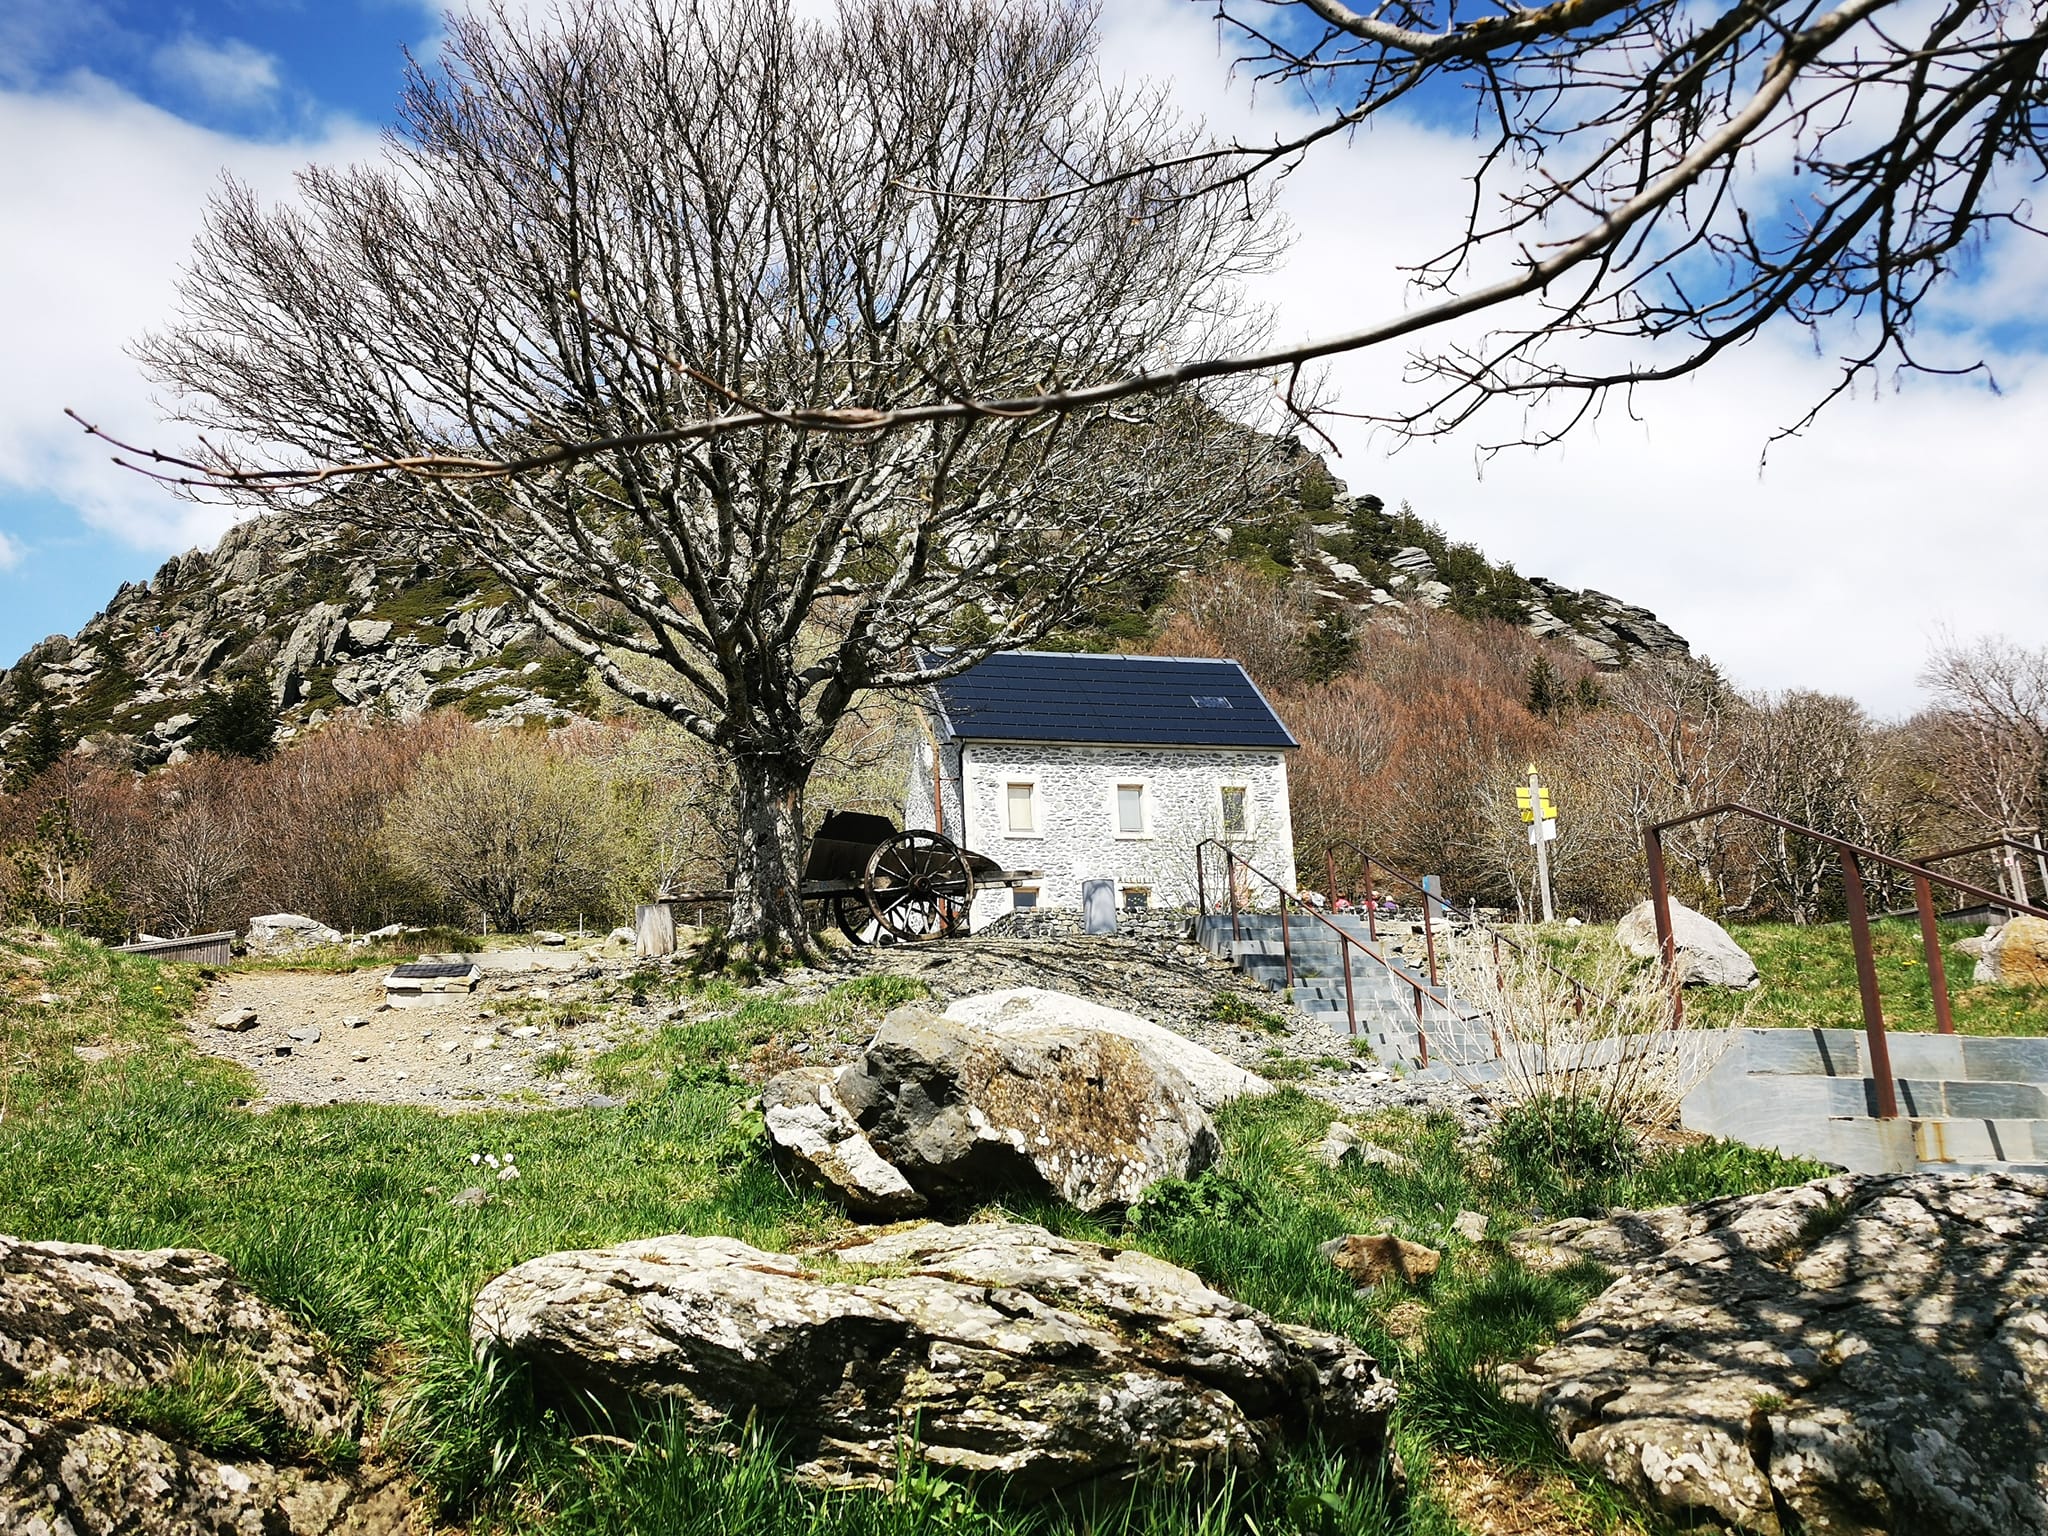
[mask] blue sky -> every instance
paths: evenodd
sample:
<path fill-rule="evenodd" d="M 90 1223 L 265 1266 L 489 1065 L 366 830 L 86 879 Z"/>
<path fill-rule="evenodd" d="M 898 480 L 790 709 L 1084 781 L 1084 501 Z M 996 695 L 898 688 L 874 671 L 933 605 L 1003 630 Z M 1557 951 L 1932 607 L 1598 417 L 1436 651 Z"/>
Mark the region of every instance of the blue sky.
<path fill-rule="evenodd" d="M 1918 380 L 1849 400 L 1759 468 L 1764 442 L 1826 389 L 1833 366 L 1796 332 L 1768 336 L 1701 377 L 1658 391 L 1549 452 L 1479 461 L 1471 439 L 1411 446 L 1396 454 L 1339 420 L 1340 477 L 1419 511 L 1522 569 L 1648 605 L 1751 688 L 1815 686 L 1852 694 L 1883 714 L 1911 710 L 1926 646 L 1942 630 L 2048 643 L 2048 528 L 2038 503 L 2048 242 L 2017 239 L 1995 247 L 1946 301 L 1934 338 L 1956 355 L 1991 357 L 2003 392 L 1970 380 Z M 0 0 L 0 413 L 0 665 L 49 632 L 76 630 L 123 581 L 148 577 L 169 554 L 216 539 L 227 519 L 114 469 L 60 414 L 66 405 L 141 440 L 174 442 L 123 347 L 172 312 L 174 276 L 223 169 L 280 198 L 301 165 L 370 157 L 401 83 L 404 47 L 430 51 L 438 14 L 418 0 L 222 0 L 180 5 L 118 0 Z M 1387 118 L 1353 143 L 1329 146 L 1288 180 L 1282 199 L 1299 237 L 1291 262 L 1263 288 L 1282 337 L 1322 335 L 1383 317 L 1410 302 L 1399 268 L 1441 248 L 1455 230 L 1471 158 L 1467 120 L 1439 104 L 1427 117 Z M 1103 0 L 1105 71 L 1167 79 L 1181 105 L 1225 133 L 1271 137 L 1306 124 L 1300 103 L 1233 78 L 1207 5 L 1184 0 Z M 1392 353 L 1339 359 L 1330 372 L 1342 405 L 1381 409 L 1402 390 L 1402 358 Z"/>

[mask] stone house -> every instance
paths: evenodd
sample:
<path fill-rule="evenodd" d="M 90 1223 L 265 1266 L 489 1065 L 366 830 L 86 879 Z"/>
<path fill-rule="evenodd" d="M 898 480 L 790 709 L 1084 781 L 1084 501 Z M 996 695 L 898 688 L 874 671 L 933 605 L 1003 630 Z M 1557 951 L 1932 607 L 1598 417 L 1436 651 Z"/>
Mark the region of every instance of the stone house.
<path fill-rule="evenodd" d="M 903 825 L 934 830 L 1010 869 L 1037 869 L 1040 877 L 1018 889 L 978 892 L 970 919 L 978 926 L 1013 910 L 1037 906 L 1079 908 L 1084 880 L 1114 880 L 1121 910 L 1190 906 L 1195 898 L 1195 849 L 1203 838 L 1220 838 L 1291 889 L 1295 881 L 1286 756 L 1299 745 L 1239 664 L 1230 660 L 1067 653 L 1001 653 L 930 689 L 922 702 L 926 730 L 912 755 Z"/>

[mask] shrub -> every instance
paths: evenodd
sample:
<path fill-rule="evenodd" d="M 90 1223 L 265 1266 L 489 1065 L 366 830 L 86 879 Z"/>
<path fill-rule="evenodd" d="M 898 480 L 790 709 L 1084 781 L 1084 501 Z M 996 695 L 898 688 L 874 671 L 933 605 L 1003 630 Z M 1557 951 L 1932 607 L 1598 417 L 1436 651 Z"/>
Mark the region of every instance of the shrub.
<path fill-rule="evenodd" d="M 1606 1210 L 1614 1187 L 1641 1164 L 1641 1147 L 1637 1135 L 1614 1110 L 1592 1098 L 1569 1094 L 1552 1094 L 1523 1100 L 1505 1109 L 1487 1141 L 1500 1176 L 1518 1196 L 1552 1214 L 1589 1214 Z"/>

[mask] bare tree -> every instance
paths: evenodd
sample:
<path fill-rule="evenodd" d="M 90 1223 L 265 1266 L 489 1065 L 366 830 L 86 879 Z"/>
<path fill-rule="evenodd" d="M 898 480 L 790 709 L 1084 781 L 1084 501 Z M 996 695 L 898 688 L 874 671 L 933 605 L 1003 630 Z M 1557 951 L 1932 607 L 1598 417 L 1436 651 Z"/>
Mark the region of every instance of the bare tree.
<path fill-rule="evenodd" d="M 1858 844 L 1869 845 L 1880 830 L 1873 728 L 1859 705 L 1847 697 L 1797 690 L 1756 697 L 1741 718 L 1746 803 L 1795 823 Z M 1840 910 L 1836 903 L 1843 868 L 1828 846 L 1772 828 L 1763 830 L 1754 847 L 1756 866 L 1766 897 L 1796 924 L 1812 923 Z"/>
<path fill-rule="evenodd" d="M 1523 426 L 1524 441 L 1554 437 L 1617 391 L 1694 372 L 1777 322 L 1807 327 L 1841 353 L 1833 399 L 1880 368 L 1974 371 L 1916 355 L 1910 342 L 1919 307 L 1974 246 L 2005 232 L 2035 233 L 2028 197 L 2048 166 L 2042 81 L 2048 14 L 2015 0 L 1717 0 L 1562 0 L 1468 16 L 1454 0 L 1412 0 L 1360 10 L 1342 0 L 1197 0 L 1215 11 L 1252 70 L 1334 104 L 1323 122 L 1293 139 L 1243 145 L 1161 144 L 1133 157 L 1095 155 L 1067 112 L 999 114 L 989 123 L 1032 168 L 1006 184 L 905 155 L 891 164 L 883 200 L 925 195 L 933 228 L 982 209 L 1029 218 L 1053 205 L 1101 207 L 1104 192 L 1140 226 L 1178 217 L 1219 190 L 1249 190 L 1324 143 L 1408 102 L 1469 89 L 1475 105 L 1474 186 L 1461 236 L 1417 267 L 1423 297 L 1397 314 L 1288 346 L 1231 347 L 1215 334 L 1157 337 L 1168 347 L 1101 357 L 1083 369 L 935 371 L 908 388 L 855 387 L 831 396 L 739 371 L 696 379 L 711 386 L 652 418 L 562 424 L 546 412 L 529 438 L 495 431 L 461 444 L 427 433 L 395 445 L 372 433 L 333 436 L 309 456 L 148 455 L 173 477 L 216 486 L 288 485 L 395 470 L 421 476 L 512 477 L 614 455 L 621 432 L 640 442 L 702 442 L 780 424 L 849 435 L 1097 408 L 1236 373 L 1277 371 L 1298 380 L 1304 364 L 1344 352 L 1415 342 L 1472 319 L 1495 327 L 1480 339 L 1419 352 L 1424 398 L 1372 414 L 1404 431 L 1446 431 L 1491 401 L 1566 401 L 1564 420 Z M 989 32 L 987 59 L 1019 60 L 987 12 L 965 4 L 946 7 Z M 849 32 L 883 9 L 866 0 L 847 9 Z M 902 63 L 943 68 L 960 60 L 924 52 Z M 389 383 L 405 382 L 409 360 L 392 355 Z"/>
<path fill-rule="evenodd" d="M 284 491 L 354 460 L 399 465 L 375 490 L 326 504 L 361 519 L 367 501 L 474 554 L 522 595 L 543 629 L 627 698 L 670 717 L 735 762 L 740 824 L 732 935 L 772 946 L 805 942 L 797 890 L 803 786 L 839 720 L 862 690 L 912 688 L 1048 634 L 1098 593 L 1174 561 L 1252 493 L 1263 441 L 1230 423 L 1250 408 L 1242 389 L 1136 397 L 1067 415 L 944 414 L 892 434 L 829 431 L 845 417 L 881 420 L 906 403 L 1035 393 L 1245 341 L 1258 327 L 1236 284 L 1279 249 L 1265 196 L 1202 190 L 1196 166 L 1174 166 L 1200 143 L 1157 95 L 1106 97 L 1093 70 L 1091 12 L 1066 0 L 846 0 L 836 27 L 797 22 L 785 2 L 730 7 L 705 0 L 570 0 L 546 28 L 498 15 L 453 18 L 441 73 L 415 69 L 382 164 L 302 173 L 298 207 L 272 211 L 233 185 L 214 202 L 184 282 L 181 318 L 140 352 L 219 454 L 210 465 L 255 500 L 322 514 Z M 1076 175 L 1099 186 L 1057 199 L 1006 200 L 1067 185 Z M 256 457 L 295 466 L 284 476 L 241 474 Z"/>
<path fill-rule="evenodd" d="M 1966 644 L 1949 638 L 1936 645 L 1920 681 L 1934 694 L 1935 712 L 1923 725 L 1933 747 L 1933 765 L 1940 790 L 1972 825 L 1975 837 L 2040 826 L 2048 819 L 2048 649 L 2029 649 L 1995 636 Z"/>

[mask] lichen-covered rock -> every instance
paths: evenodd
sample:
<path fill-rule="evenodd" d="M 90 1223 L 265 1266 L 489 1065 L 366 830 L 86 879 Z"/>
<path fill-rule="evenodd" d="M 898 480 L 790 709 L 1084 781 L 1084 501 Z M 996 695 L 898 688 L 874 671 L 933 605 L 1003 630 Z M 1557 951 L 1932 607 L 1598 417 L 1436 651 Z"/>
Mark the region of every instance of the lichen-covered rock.
<path fill-rule="evenodd" d="M 777 1074 L 763 1089 L 763 1112 L 769 1137 L 784 1159 L 831 1189 L 856 1217 L 892 1221 L 925 1212 L 928 1202 L 897 1169 L 880 1156 L 836 1093 L 837 1071 L 817 1065 Z"/>
<path fill-rule="evenodd" d="M 1675 900 L 1668 902 L 1678 971 L 1682 985 L 1751 990 L 1761 983 L 1754 960 L 1717 922 Z M 1646 901 L 1633 908 L 1616 924 L 1615 941 L 1637 958 L 1657 958 L 1660 954 L 1653 902 Z"/>
<path fill-rule="evenodd" d="M 167 1381 L 194 1355 L 203 1352 L 246 1365 L 261 1379 L 277 1414 L 293 1430 L 317 1442 L 358 1433 L 361 1414 L 347 1373 L 301 1326 L 238 1281 L 226 1260 L 210 1253 L 176 1249 L 132 1251 L 69 1243 L 32 1243 L 0 1235 L 0 1391 L 26 1384 L 77 1384 L 132 1392 Z"/>
<path fill-rule="evenodd" d="M 402 1482 L 387 1471 L 350 1473 L 276 1466 L 262 1460 L 213 1457 L 144 1432 L 101 1423 L 56 1420 L 0 1411 L 0 1530 L 30 1536 L 360 1536 L 397 1536 L 412 1529 L 411 1505 Z"/>
<path fill-rule="evenodd" d="M 2048 921 L 2022 914 L 2012 917 L 2001 926 L 1986 933 L 1979 944 L 1973 980 L 1979 983 L 2003 985 L 2048 985 Z"/>
<path fill-rule="evenodd" d="M 779 1423 L 800 1476 L 834 1486 L 887 1484 L 905 1452 L 956 1474 L 1001 1476 L 1007 1491 L 1027 1498 L 1128 1478 L 1141 1470 L 1257 1472 L 1288 1439 L 1311 1428 L 1377 1464 L 1385 1454 L 1386 1419 L 1396 1394 L 1369 1357 L 1344 1338 L 1278 1323 L 1211 1290 L 1194 1274 L 1144 1254 L 1060 1239 L 1033 1225 L 924 1223 L 811 1261 L 759 1251 L 728 1237 L 665 1237 L 536 1258 L 489 1282 L 476 1300 L 471 1331 L 479 1346 L 524 1360 L 541 1383 L 613 1397 L 674 1401 L 707 1426 L 761 1411 Z"/>
<path fill-rule="evenodd" d="M 316 1450 L 360 1432 L 363 1418 L 347 1373 L 302 1327 L 237 1281 L 225 1259 L 191 1250 L 129 1251 L 0 1237 L 0 1531 L 47 1536 L 388 1536 L 410 1529 L 410 1498 L 390 1472 L 284 1464 L 280 1456 Z M 214 1381 L 230 1370 L 259 1387 L 268 1404 L 278 1457 L 225 1455 L 139 1427 L 130 1417 L 138 1394 L 154 1389 L 163 1401 L 199 1390 L 201 1362 Z"/>
<path fill-rule="evenodd" d="M 1179 1073 L 1188 1082 L 1202 1108 L 1212 1111 L 1239 1097 L 1269 1095 L 1275 1091 L 1272 1083 L 1172 1030 L 1134 1014 L 1062 992 L 1036 987 L 1018 987 L 957 999 L 945 1008 L 945 1018 L 1004 1034 L 1029 1034 L 1045 1027 L 1074 1028 L 1103 1031 L 1131 1041 L 1152 1061 Z"/>
<path fill-rule="evenodd" d="M 1590 1256 L 1625 1273 L 1575 1319 L 1554 1349 L 1501 1375 L 1506 1394 L 1541 1411 L 1574 1457 L 1673 1515 L 1708 1512 L 1739 1530 L 1773 1536 L 1798 1530 L 1844 1535 L 1993 1536 L 2048 1530 L 2048 1178 L 2012 1174 L 1849 1175 L 1757 1196 L 1551 1226 L 1515 1239 L 1515 1249 L 1538 1266 Z"/>
<path fill-rule="evenodd" d="M 892 1011 L 861 1058 L 838 1069 L 828 1084 L 811 1068 L 772 1080 L 763 1096 L 776 1146 L 858 1205 L 860 1183 L 874 1184 L 866 1153 L 879 1154 L 923 1200 L 937 1206 L 970 1204 L 1010 1189 L 1044 1193 L 1088 1212 L 1129 1205 L 1160 1178 L 1189 1178 L 1214 1162 L 1220 1146 L 1213 1126 L 1186 1078 L 1120 1034 L 1064 1025 L 1015 1026 L 999 1032 L 911 1007 Z M 850 1181 L 845 1171 L 857 1164 L 867 1171 Z M 818 1102 L 816 1117 L 803 1105 Z"/>

